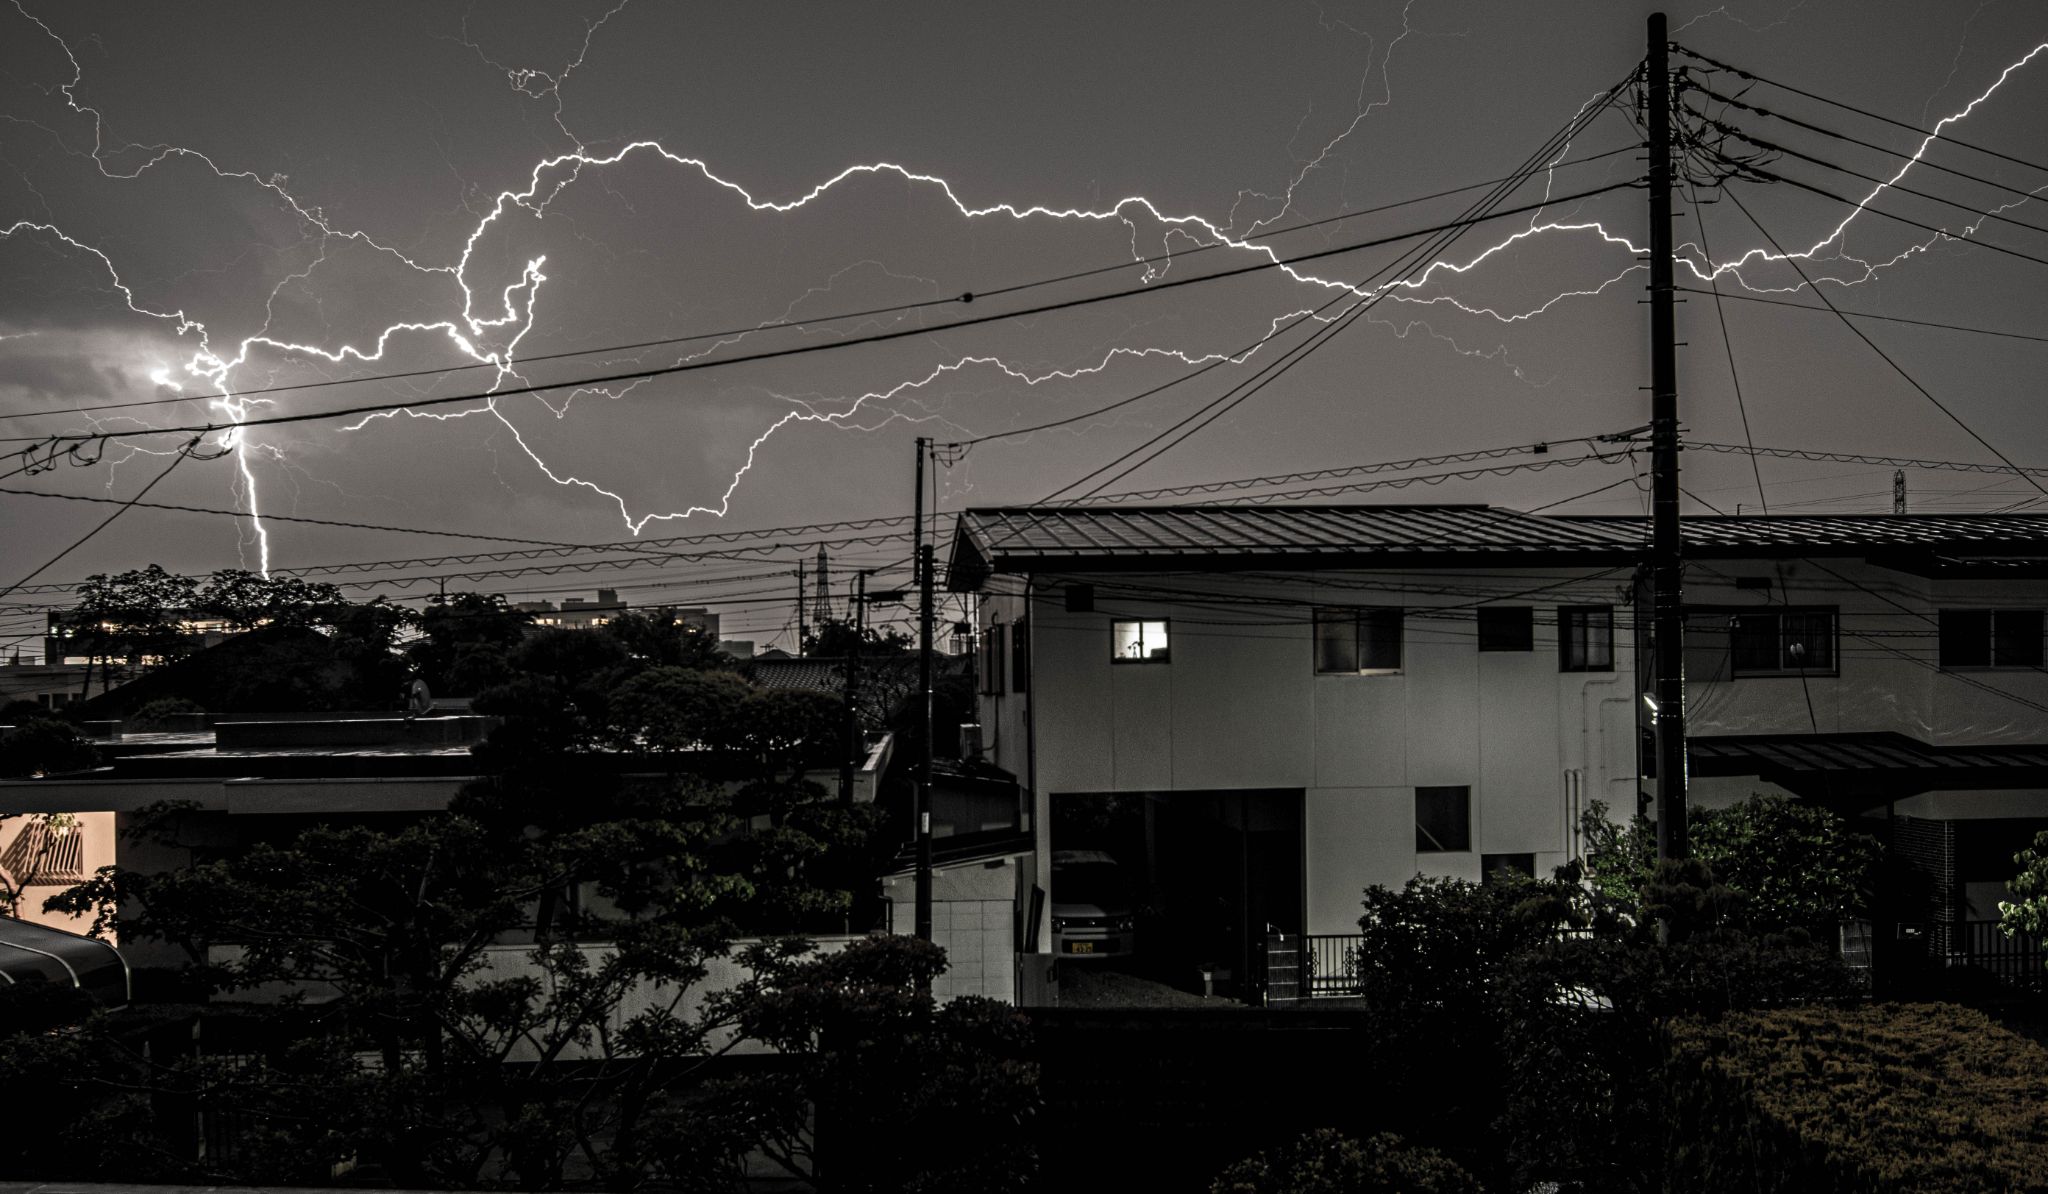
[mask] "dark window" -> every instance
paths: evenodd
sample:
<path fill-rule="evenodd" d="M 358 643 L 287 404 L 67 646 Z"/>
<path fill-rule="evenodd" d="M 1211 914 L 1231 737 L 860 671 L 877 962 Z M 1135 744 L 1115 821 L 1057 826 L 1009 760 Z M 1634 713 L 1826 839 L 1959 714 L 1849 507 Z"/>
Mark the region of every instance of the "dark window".
<path fill-rule="evenodd" d="M 1010 634 L 1010 668 L 1012 691 L 1019 693 L 1028 693 L 1030 686 L 1030 645 L 1029 622 L 1020 620 L 1012 624 Z"/>
<path fill-rule="evenodd" d="M 2043 663 L 2043 612 L 2039 610 L 1943 610 L 1939 612 L 1939 663 L 1942 668 L 1998 667 L 2039 668 Z"/>
<path fill-rule="evenodd" d="M 1006 689 L 1004 667 L 1007 646 L 1005 625 L 999 621 L 989 623 L 981 644 L 980 657 L 981 679 L 980 692 L 984 695 L 1001 695 Z"/>
<path fill-rule="evenodd" d="M 1118 620 L 1113 623 L 1113 661 L 1117 663 L 1165 663 L 1170 661 L 1169 624 L 1167 620 Z"/>
<path fill-rule="evenodd" d="M 1743 611 L 1731 617 L 1731 663 L 1733 675 L 1796 675 L 1833 674 L 1836 670 L 1836 615 L 1834 610 L 1800 610 Z"/>
<path fill-rule="evenodd" d="M 1416 848 L 1418 852 L 1462 852 L 1470 849 L 1470 790 L 1468 786 L 1439 786 L 1416 788 Z"/>
<path fill-rule="evenodd" d="M 1562 672 L 1605 672 L 1613 670 L 1613 615 L 1611 606 L 1559 607 L 1559 667 Z"/>
<path fill-rule="evenodd" d="M 1535 878 L 1534 853 L 1501 853 L 1497 854 L 1483 854 L 1481 860 L 1482 882 L 1491 883 Z"/>
<path fill-rule="evenodd" d="M 1316 609 L 1315 614 L 1315 669 L 1318 673 L 1351 674 L 1373 671 L 1395 671 L 1401 667 L 1402 611 L 1399 607 L 1340 607 Z"/>
<path fill-rule="evenodd" d="M 1483 652 L 1528 652 L 1533 650 L 1533 607 L 1482 607 L 1477 610 L 1478 618 L 1478 649 Z"/>

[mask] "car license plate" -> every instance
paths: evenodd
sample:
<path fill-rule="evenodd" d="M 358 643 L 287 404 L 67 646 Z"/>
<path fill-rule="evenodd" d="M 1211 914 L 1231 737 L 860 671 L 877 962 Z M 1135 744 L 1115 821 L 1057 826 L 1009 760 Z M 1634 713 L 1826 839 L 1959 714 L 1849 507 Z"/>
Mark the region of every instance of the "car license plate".
<path fill-rule="evenodd" d="M 1095 951 L 1095 943 L 1091 941 L 1073 941 L 1067 943 L 1068 952 L 1075 954 L 1089 954 Z"/>

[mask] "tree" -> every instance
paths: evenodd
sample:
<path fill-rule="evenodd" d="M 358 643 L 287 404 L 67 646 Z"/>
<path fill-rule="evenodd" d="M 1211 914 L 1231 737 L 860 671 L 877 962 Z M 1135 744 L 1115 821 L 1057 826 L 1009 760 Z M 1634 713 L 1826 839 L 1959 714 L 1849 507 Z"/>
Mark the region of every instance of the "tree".
<path fill-rule="evenodd" d="M 1794 927 L 1830 933 L 1838 922 L 1860 915 L 1868 906 L 1869 894 L 1883 851 L 1876 839 L 1853 831 L 1844 819 L 1823 808 L 1777 795 L 1757 795 L 1724 809 L 1695 810 L 1691 819 L 1692 856 L 1709 865 L 1717 881 L 1743 896 L 1749 925 L 1761 933 Z M 1608 821 L 1605 806 L 1595 801 L 1581 820 L 1588 847 L 1585 862 L 1595 887 L 1605 895 L 1629 903 L 1640 903 L 1652 866 L 1655 824 L 1639 816 L 1624 828 Z"/>
<path fill-rule="evenodd" d="M 682 667 L 701 670 L 733 668 L 738 662 L 722 652 L 714 638 L 681 619 L 672 609 L 629 610 L 602 626 L 602 632 L 623 644 L 631 655 L 652 665 Z"/>
<path fill-rule="evenodd" d="M 813 1188 L 857 1192 L 1027 1189 L 1036 1164 L 1030 1123 L 1039 1103 L 1028 1021 L 1011 1007 L 978 997 L 959 997 L 940 1006 L 926 990 L 945 965 L 944 950 L 914 938 L 876 935 L 821 956 L 788 942 L 758 944 L 741 953 L 751 978 L 713 1001 L 747 1038 L 773 1046 L 792 1064 L 781 1070 L 720 1083 L 707 1099 L 667 1115 L 648 1140 L 660 1175 L 677 1180 L 736 1168 L 735 1144 L 758 1148 L 790 1176 Z"/>
<path fill-rule="evenodd" d="M 827 619 L 814 624 L 804 641 L 804 654 L 833 658 L 845 658 L 858 652 L 863 658 L 880 658 L 907 654 L 915 648 L 915 641 L 910 633 L 892 626 L 863 625 L 857 629 L 852 621 L 840 619 Z"/>
<path fill-rule="evenodd" d="M 203 586 L 197 590 L 193 612 L 221 619 L 234 632 L 248 631 L 262 625 L 289 625 L 304 626 L 327 621 L 335 607 L 345 604 L 338 586 L 329 583 L 308 581 L 294 577 L 269 577 L 238 569 L 214 571 Z"/>
<path fill-rule="evenodd" d="M 1360 1141 L 1332 1129 L 1317 1129 L 1273 1152 L 1261 1154 L 1228 1167 L 1210 1186 L 1210 1194 L 1484 1194 L 1481 1185 L 1469 1173 L 1433 1150 L 1409 1146 L 1397 1135 L 1381 1133 Z"/>
<path fill-rule="evenodd" d="M 2021 872 L 2008 883 L 2008 888 L 2018 899 L 1999 902 L 2001 931 L 2010 937 L 2025 933 L 2048 936 L 2048 831 L 2042 831 L 2035 838 L 2031 847 L 2014 854 L 2014 862 Z"/>
<path fill-rule="evenodd" d="M 419 640 L 408 646 L 406 654 L 435 692 L 475 694 L 515 678 L 507 656 L 524 638 L 533 615 L 512 609 L 500 594 L 459 593 L 435 595 L 418 617 Z"/>
<path fill-rule="evenodd" d="M 185 653 L 189 645 L 181 625 L 196 602 L 197 582 L 154 565 L 113 575 L 94 574 L 79 586 L 77 604 L 60 622 L 70 653 L 81 649 L 89 661 L 80 696 L 89 697 L 94 666 L 101 665 L 103 691 L 112 687 L 113 660 L 135 664 L 146 658 L 167 659 Z"/>

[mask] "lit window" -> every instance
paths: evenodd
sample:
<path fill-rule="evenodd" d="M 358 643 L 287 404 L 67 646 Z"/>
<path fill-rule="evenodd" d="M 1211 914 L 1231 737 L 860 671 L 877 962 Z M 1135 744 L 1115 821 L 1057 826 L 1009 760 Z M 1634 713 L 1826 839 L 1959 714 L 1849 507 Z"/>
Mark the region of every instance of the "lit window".
<path fill-rule="evenodd" d="M 1113 622 L 1113 661 L 1119 663 L 1164 663 L 1170 661 L 1168 621 L 1164 620 L 1120 621 Z"/>
<path fill-rule="evenodd" d="M 1613 670 L 1613 615 L 1611 606 L 1559 607 L 1559 670 L 1569 672 L 1608 672 Z"/>
<path fill-rule="evenodd" d="M 1945 609 L 1939 611 L 1939 661 L 1941 668 L 2040 668 L 2043 664 L 2043 610 L 1967 610 Z"/>
<path fill-rule="evenodd" d="M 1320 674 L 1353 674 L 1400 670 L 1403 611 L 1398 607 L 1342 607 L 1316 609 L 1315 614 L 1315 671 Z"/>
<path fill-rule="evenodd" d="M 1416 849 L 1418 853 L 1439 852 L 1462 852 L 1470 850 L 1470 786 L 1433 786 L 1416 788 Z"/>

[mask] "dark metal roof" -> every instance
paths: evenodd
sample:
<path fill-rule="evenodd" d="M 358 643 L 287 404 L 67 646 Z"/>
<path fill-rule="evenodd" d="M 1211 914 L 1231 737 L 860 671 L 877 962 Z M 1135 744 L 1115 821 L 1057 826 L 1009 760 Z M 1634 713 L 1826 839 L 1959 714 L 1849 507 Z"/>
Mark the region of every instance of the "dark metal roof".
<path fill-rule="evenodd" d="M 1500 562 L 1499 556 L 1624 558 L 1639 549 L 1641 535 L 1634 527 L 1582 524 L 1481 505 L 1194 505 L 1166 507 L 1035 507 L 970 510 L 961 515 L 955 537 L 950 578 L 953 588 L 973 588 L 990 572 L 1025 572 L 1046 569 L 1150 569 L 1190 565 L 1219 569 L 1311 563 L 1323 566 L 1365 566 L 1425 560 L 1454 565 L 1458 560 Z"/>
<path fill-rule="evenodd" d="M 1843 552 L 1858 554 L 1891 550 L 1937 550 L 1945 555 L 2048 553 L 2048 514 L 2034 513 L 1975 514 L 1883 514 L 1804 516 L 1686 516 L 1681 527 L 1688 554 L 1723 555 L 1756 552 L 1769 554 Z M 1554 520 L 1648 535 L 1648 521 L 1635 516 L 1559 516 Z"/>
<path fill-rule="evenodd" d="M 1632 516 L 1546 516 L 1481 505 L 1186 505 L 1162 507 L 1023 507 L 968 510 L 959 517 L 948 579 L 953 589 L 972 590 L 997 572 L 1202 569 L 1223 570 L 1284 566 L 1333 568 L 1635 562 L 1647 546 L 1649 520 Z M 1696 557 L 1870 556 L 1890 565 L 1923 568 L 1958 559 L 1989 568 L 1988 559 L 2048 558 L 2048 513 L 1688 517 L 1683 524 L 1686 554 Z"/>
<path fill-rule="evenodd" d="M 2048 744 L 1932 746 L 1895 732 L 1793 735 L 1701 737 L 1688 740 L 1689 768 L 1694 774 L 1708 776 L 1756 775 L 1805 796 L 1880 801 L 1933 790 L 1989 790 L 2038 787 L 2048 783 Z"/>

